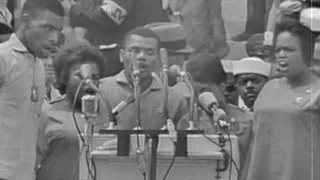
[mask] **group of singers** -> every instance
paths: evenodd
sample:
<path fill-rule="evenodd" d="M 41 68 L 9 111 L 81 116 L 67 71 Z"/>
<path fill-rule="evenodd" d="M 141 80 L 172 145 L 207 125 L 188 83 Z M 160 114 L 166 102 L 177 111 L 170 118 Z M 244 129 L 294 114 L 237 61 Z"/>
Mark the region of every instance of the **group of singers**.
<path fill-rule="evenodd" d="M 166 118 L 172 119 L 177 129 L 187 129 L 189 125 L 189 107 L 187 99 L 193 94 L 196 98 L 203 89 L 209 89 L 218 100 L 220 108 L 225 111 L 231 124 L 231 133 L 238 136 L 240 155 L 240 171 L 239 178 L 245 180 L 281 180 L 320 179 L 320 121 L 320 80 L 309 70 L 314 62 L 313 53 L 316 35 L 296 20 L 290 18 L 281 20 L 276 26 L 274 37 L 275 58 L 279 64 L 279 77 L 270 79 L 271 65 L 258 57 L 248 57 L 233 63 L 232 72 L 234 76 L 235 86 L 242 102 L 247 106 L 246 110 L 228 102 L 223 94 L 227 88 L 228 74 L 219 57 L 203 53 L 193 54 L 193 50 L 186 43 L 185 31 L 180 25 L 172 23 L 154 23 L 135 28 L 126 33 L 120 44 L 119 57 L 125 68 L 117 75 L 104 78 L 105 61 L 98 49 L 85 42 L 79 42 L 66 46 L 59 50 L 52 61 L 57 88 L 62 95 L 50 102 L 46 92 L 45 69 L 41 59 L 48 58 L 58 42 L 63 25 L 64 10 L 58 0 L 26 0 L 21 16 L 22 23 L 8 41 L 0 45 L 0 180 L 36 180 L 79 180 L 78 162 L 80 153 L 78 133 L 72 117 L 73 101 L 76 102 L 76 115 L 79 128 L 83 131 L 85 121 L 81 111 L 81 97 L 93 90 L 87 85 L 82 87 L 77 97 L 74 96 L 81 81 L 79 75 L 80 67 L 85 64 L 90 66 L 92 73 L 90 78 L 104 97 L 108 99 L 111 107 L 115 107 L 129 95 L 134 93 L 134 79 L 133 74 L 135 62 L 139 71 L 140 105 L 141 128 L 146 129 L 161 129 L 166 123 Z M 166 88 L 161 79 L 161 65 L 160 50 L 163 46 L 168 52 L 170 65 L 175 64 L 181 66 L 190 75 L 195 94 L 182 92 L 184 84 L 174 77 L 169 78 L 168 107 L 164 106 Z M 117 115 L 118 129 L 131 129 L 138 126 L 135 104 L 131 103 Z M 201 113 L 196 126 L 210 134 L 216 133 L 215 125 L 206 113 Z M 108 107 L 101 105 L 101 110 L 95 124 L 95 131 L 106 127 L 110 119 Z"/>

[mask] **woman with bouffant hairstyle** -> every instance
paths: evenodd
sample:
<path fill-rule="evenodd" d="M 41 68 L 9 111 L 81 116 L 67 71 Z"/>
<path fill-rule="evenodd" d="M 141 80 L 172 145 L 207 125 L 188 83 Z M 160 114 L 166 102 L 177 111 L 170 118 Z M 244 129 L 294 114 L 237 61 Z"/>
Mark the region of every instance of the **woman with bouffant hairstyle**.
<path fill-rule="evenodd" d="M 66 85 L 69 75 L 69 68 L 74 64 L 79 62 L 91 61 L 95 62 L 99 65 L 100 71 L 100 77 L 103 77 L 103 75 L 105 64 L 105 60 L 102 56 L 99 50 L 90 45 L 88 42 L 75 40 L 71 42 L 69 42 L 64 46 L 62 48 L 55 56 L 53 60 L 53 64 L 56 77 L 56 81 L 55 87 L 59 90 L 61 94 L 65 94 L 66 92 Z"/>
<path fill-rule="evenodd" d="M 77 97 L 75 97 L 77 90 L 81 83 L 82 79 L 79 75 L 80 69 L 84 64 L 91 68 L 91 74 L 89 78 L 92 80 L 92 83 L 98 86 L 102 76 L 103 68 L 105 67 L 104 60 L 99 51 L 99 50 L 85 43 L 79 43 L 62 48 L 58 54 L 54 58 L 53 63 L 58 87 L 61 93 L 64 94 L 61 98 L 51 102 L 42 108 L 38 133 L 36 167 L 36 180 L 79 180 L 79 169 L 78 162 L 80 154 L 79 133 L 83 132 L 85 120 L 82 116 L 81 99 L 84 95 L 96 93 L 88 86 L 84 84 L 80 89 Z M 77 116 L 77 126 L 72 119 Z M 75 101 L 75 107 L 72 105 Z M 74 116 L 71 115 L 75 112 Z"/>

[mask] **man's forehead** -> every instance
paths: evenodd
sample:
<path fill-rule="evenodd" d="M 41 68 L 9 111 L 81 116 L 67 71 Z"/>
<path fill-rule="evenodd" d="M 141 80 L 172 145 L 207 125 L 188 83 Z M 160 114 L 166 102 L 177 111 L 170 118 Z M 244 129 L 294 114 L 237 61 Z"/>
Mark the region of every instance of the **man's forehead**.
<path fill-rule="evenodd" d="M 55 14 L 55 13 L 52 12 L 47 10 L 39 10 L 32 18 L 33 21 L 38 21 L 40 24 L 53 26 L 55 28 L 58 30 L 62 30 L 63 28 L 63 17 Z"/>
<path fill-rule="evenodd" d="M 87 61 L 83 62 L 76 62 L 71 64 L 70 69 L 70 70 L 74 71 L 75 70 L 79 70 L 82 65 L 86 64 L 90 66 L 93 73 L 100 70 L 99 65 L 99 64 L 93 61 Z"/>
<path fill-rule="evenodd" d="M 127 47 L 131 47 L 135 46 L 147 48 L 157 48 L 157 44 L 158 42 L 156 38 L 150 37 L 144 37 L 137 35 L 134 34 L 130 35 L 127 39 L 127 43 L 126 41 Z"/>

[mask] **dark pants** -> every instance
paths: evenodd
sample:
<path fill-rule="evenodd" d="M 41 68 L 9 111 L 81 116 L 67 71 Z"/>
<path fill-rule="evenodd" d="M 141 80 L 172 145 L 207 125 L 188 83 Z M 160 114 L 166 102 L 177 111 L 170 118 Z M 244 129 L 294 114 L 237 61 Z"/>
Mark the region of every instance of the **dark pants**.
<path fill-rule="evenodd" d="M 269 12 L 271 8 L 273 1 L 274 0 L 247 0 L 247 16 L 245 32 L 249 34 L 263 33 L 265 30 L 266 25 L 267 23 Z"/>

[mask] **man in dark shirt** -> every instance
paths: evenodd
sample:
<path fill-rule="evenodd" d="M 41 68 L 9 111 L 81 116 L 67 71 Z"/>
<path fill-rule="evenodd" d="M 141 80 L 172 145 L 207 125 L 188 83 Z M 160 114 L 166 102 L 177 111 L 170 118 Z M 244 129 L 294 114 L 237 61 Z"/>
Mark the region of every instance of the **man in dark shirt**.
<path fill-rule="evenodd" d="M 7 41 L 10 37 L 14 30 L 13 27 L 14 21 L 13 6 L 15 1 L 14 0 L 10 0 L 6 2 L 6 6 L 2 6 L 5 4 L 0 4 L 0 43 L 3 42 Z M 6 1 L 2 2 L 5 3 L 5 2 Z"/>
<path fill-rule="evenodd" d="M 84 27 L 87 31 L 85 37 L 95 46 L 108 45 L 117 44 L 128 31 L 138 26 L 143 26 L 149 23 L 156 22 L 168 22 L 169 20 L 167 12 L 163 8 L 160 0 L 78 0 L 76 4 L 71 7 L 70 12 L 70 22 L 72 27 Z M 123 65 L 119 59 L 119 50 L 116 46 L 112 48 L 108 48 L 102 52 L 107 59 L 108 66 L 105 69 L 105 76 L 111 76 L 117 74 L 123 69 Z"/>

